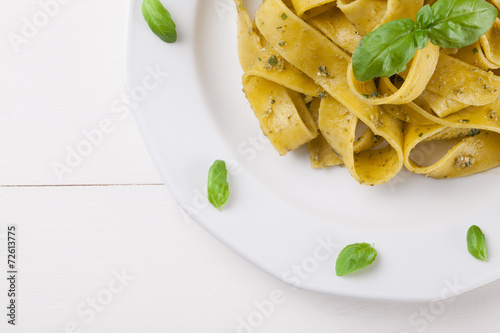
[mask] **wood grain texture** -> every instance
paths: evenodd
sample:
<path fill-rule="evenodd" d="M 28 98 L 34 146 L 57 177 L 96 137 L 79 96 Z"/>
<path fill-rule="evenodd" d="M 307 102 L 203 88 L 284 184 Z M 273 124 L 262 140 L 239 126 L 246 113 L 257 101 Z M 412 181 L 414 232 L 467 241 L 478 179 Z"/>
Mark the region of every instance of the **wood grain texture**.
<path fill-rule="evenodd" d="M 122 45 L 125 10 L 125 1 L 89 1 L 73 0 L 61 6 L 57 14 L 31 38 L 15 52 L 8 38 L 10 32 L 21 36 L 26 20 L 33 22 L 33 17 L 42 10 L 38 0 L 23 0 L 18 2 L 6 1 L 0 2 L 0 92 L 0 184 L 86 184 L 157 183 L 161 182 L 142 142 L 132 116 L 124 118 L 112 111 L 112 104 L 120 101 L 125 93 L 122 75 Z M 67 164 L 68 151 L 78 150 L 78 145 L 90 140 L 84 134 L 96 131 L 102 119 L 109 119 L 112 129 L 100 139 L 98 135 L 79 163 L 59 179 L 53 169 L 53 163 Z"/>
<path fill-rule="evenodd" d="M 500 280 L 456 298 L 450 303 L 412 304 L 394 304 L 367 302 L 328 296 L 292 289 L 254 267 L 225 248 L 181 212 L 165 187 L 158 184 L 162 182 L 150 160 L 131 117 L 122 119 L 111 112 L 111 104 L 123 95 L 121 68 L 123 26 L 126 1 L 120 0 L 72 0 L 34 37 L 16 53 L 7 38 L 9 32 L 19 33 L 25 17 L 29 19 L 41 9 L 38 0 L 4 1 L 0 2 L 0 190 L 0 263 L 5 261 L 6 224 L 15 223 L 19 226 L 20 279 L 19 284 L 19 326 L 11 328 L 1 319 L 0 332 L 44 333 L 65 332 L 119 333 L 146 332 L 257 332 L 287 333 L 366 332 L 496 332 L 500 322 L 497 314 L 500 310 Z M 64 160 L 67 147 L 75 147 L 86 138 L 82 131 L 95 129 L 102 120 L 110 118 L 115 128 L 62 182 L 52 170 L 52 162 Z M 5 304 L 6 279 L 0 280 L 0 304 Z M 272 292 L 281 293 L 280 304 L 269 306 Z M 133 278 L 120 284 L 116 277 L 124 271 Z M 79 183 L 87 186 L 66 186 Z"/>

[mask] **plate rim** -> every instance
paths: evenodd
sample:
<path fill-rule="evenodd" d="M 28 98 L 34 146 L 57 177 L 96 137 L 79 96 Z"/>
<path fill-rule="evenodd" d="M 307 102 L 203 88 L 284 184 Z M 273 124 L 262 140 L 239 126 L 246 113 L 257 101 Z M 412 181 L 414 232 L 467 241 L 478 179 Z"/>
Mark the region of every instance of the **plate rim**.
<path fill-rule="evenodd" d="M 171 182 L 165 173 L 161 159 L 158 152 L 157 145 L 152 138 L 150 134 L 145 120 L 139 112 L 134 111 L 133 114 L 142 137 L 145 143 L 149 153 L 171 194 L 180 207 L 188 214 L 188 216 L 215 238 L 235 253 L 261 270 L 283 282 L 294 287 L 297 287 L 284 279 L 266 266 L 250 257 L 239 248 L 232 245 L 228 242 L 220 237 L 214 230 L 208 226 L 203 216 L 191 216 L 182 205 L 183 200 L 175 190 L 175 186 Z M 435 294 L 433 296 L 427 295 L 420 297 L 415 296 L 411 297 L 402 295 L 394 295 L 385 297 L 381 295 L 374 294 L 366 295 L 357 293 L 352 290 L 338 290 L 333 293 L 322 289 L 314 285 L 300 286 L 298 288 L 337 296 L 368 300 L 398 302 L 426 302 L 446 299 L 447 297 L 441 297 Z M 131 56 L 128 51 L 132 44 L 131 32 L 133 29 L 132 18 L 134 14 L 134 9 L 140 0 L 129 0 L 126 8 L 125 31 L 123 41 L 123 49 L 122 68 L 126 90 L 129 91 L 131 86 L 131 75 L 130 70 Z M 490 275 L 481 279 L 477 279 L 458 294 L 463 293 L 493 281 L 500 278 L 500 273 L 497 272 L 496 276 Z M 199 4 L 198 0 L 194 0 L 190 2 Z M 449 296 L 449 297 L 459 295 L 457 294 Z"/>

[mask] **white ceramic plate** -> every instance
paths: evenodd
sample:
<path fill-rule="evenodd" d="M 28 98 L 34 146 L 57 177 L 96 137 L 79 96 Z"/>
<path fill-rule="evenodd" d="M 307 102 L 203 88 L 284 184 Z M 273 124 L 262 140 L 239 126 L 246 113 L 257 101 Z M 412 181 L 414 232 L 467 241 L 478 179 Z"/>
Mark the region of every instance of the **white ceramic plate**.
<path fill-rule="evenodd" d="M 362 186 L 352 179 L 345 168 L 333 168 L 329 170 L 311 170 L 307 150 L 301 149 L 281 158 L 260 134 L 259 126 L 241 90 L 241 76 L 236 47 L 236 13 L 232 0 L 164 1 L 177 24 L 179 39 L 175 44 L 165 44 L 150 31 L 141 14 L 141 0 L 130 0 L 126 32 L 124 69 L 127 85 L 140 103 L 136 111 L 137 121 L 155 162 L 172 194 L 191 217 L 218 239 L 241 256 L 275 277 L 300 288 L 336 295 L 384 301 L 428 301 L 448 297 L 480 286 L 500 277 L 499 252 L 500 228 L 498 208 L 500 176 L 496 170 L 461 179 L 439 181 L 403 172 L 387 184 L 374 187 Z M 204 197 L 208 169 L 215 159 L 227 160 L 234 169 L 230 177 L 231 195 L 228 205 L 220 212 L 208 205 Z M 351 276 L 337 278 L 334 267 L 337 255 L 344 246 L 358 242 L 374 243 L 379 256 L 372 266 Z M 490 256 L 490 263 L 480 262 L 468 254 L 465 240 L 467 229 L 473 224 L 479 225 L 486 234 Z M 170 74 L 159 87 L 148 92 L 146 97 L 141 87 L 148 73 L 147 68 L 157 68 Z M 254 12 L 261 0 L 247 0 L 249 10 Z"/>

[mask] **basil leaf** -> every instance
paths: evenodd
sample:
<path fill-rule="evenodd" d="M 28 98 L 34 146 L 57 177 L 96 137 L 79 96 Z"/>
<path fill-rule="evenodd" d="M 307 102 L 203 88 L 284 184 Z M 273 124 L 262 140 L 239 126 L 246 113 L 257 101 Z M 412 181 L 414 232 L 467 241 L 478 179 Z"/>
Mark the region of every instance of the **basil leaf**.
<path fill-rule="evenodd" d="M 420 49 L 420 50 L 426 47 L 428 42 L 428 34 L 425 30 L 417 28 L 413 32 L 416 44 L 417 44 L 418 49 Z"/>
<path fill-rule="evenodd" d="M 386 23 L 364 36 L 355 50 L 352 57 L 354 75 L 358 81 L 367 81 L 377 77 L 388 77 L 398 73 L 405 69 L 407 64 L 415 55 L 417 48 L 417 44 L 412 32 L 415 27 L 415 23 L 410 19 L 405 18 Z"/>
<path fill-rule="evenodd" d="M 484 261 L 488 261 L 487 256 L 488 256 L 486 247 L 485 236 L 479 227 L 474 225 L 469 228 L 467 235 L 467 247 L 470 254 L 474 257 L 480 260 Z"/>
<path fill-rule="evenodd" d="M 377 252 L 370 244 L 366 243 L 358 243 L 347 246 L 340 253 L 337 259 L 336 264 L 336 272 L 337 276 L 343 276 L 355 272 L 372 264 L 376 258 Z"/>
<path fill-rule="evenodd" d="M 210 203 L 216 208 L 220 210 L 226 204 L 229 197 L 229 186 L 227 180 L 227 171 L 225 161 L 218 160 L 210 167 L 208 177 L 208 198 Z"/>
<path fill-rule="evenodd" d="M 435 21 L 427 29 L 432 43 L 444 48 L 459 48 L 470 45 L 475 42 L 490 29 L 496 18 L 498 13 L 497 9 L 492 5 L 483 0 L 438 0 L 432 7 Z"/>
<path fill-rule="evenodd" d="M 168 43 L 174 43 L 177 39 L 176 26 L 169 13 L 162 4 L 159 0 L 143 0 L 142 7 L 142 13 L 150 28 L 154 33 L 164 41 Z"/>
<path fill-rule="evenodd" d="M 416 20 L 417 24 L 418 27 L 424 29 L 435 22 L 435 19 L 434 14 L 430 6 L 426 5 L 420 9 L 416 16 Z"/>

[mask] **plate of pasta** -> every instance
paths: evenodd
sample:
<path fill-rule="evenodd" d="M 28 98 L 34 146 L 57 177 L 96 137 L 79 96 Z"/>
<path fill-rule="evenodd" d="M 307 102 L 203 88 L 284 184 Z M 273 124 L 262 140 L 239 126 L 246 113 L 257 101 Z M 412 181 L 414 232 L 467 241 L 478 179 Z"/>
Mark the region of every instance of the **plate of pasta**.
<path fill-rule="evenodd" d="M 467 7 L 466 1 L 388 0 L 264 0 L 162 1 L 177 25 L 178 40 L 167 45 L 151 33 L 141 11 L 142 0 L 130 0 L 126 27 L 124 73 L 139 128 L 162 177 L 176 200 L 191 218 L 236 253 L 263 270 L 291 286 L 333 295 L 385 301 L 430 301 L 451 297 L 500 278 L 499 252 L 500 228 L 497 222 L 500 176 L 500 21 L 496 1 L 473 0 L 475 6 Z M 370 243 L 377 251 L 377 259 L 368 268 L 347 276 L 338 276 L 335 270 L 337 257 L 348 244 Z M 207 198 L 207 171 L 214 160 L 226 160 L 230 197 L 221 212 L 210 205 Z M 479 261 L 467 253 L 466 233 L 470 226 L 479 225 L 486 236 L 489 262 Z"/>

